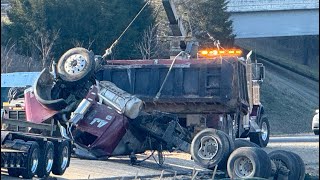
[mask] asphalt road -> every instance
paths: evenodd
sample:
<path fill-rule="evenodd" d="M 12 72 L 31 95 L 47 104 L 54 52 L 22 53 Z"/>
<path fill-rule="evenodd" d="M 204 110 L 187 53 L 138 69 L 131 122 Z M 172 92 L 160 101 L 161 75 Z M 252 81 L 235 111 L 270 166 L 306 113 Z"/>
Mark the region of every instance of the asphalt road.
<path fill-rule="evenodd" d="M 173 177 L 175 173 L 179 177 L 191 177 L 191 174 L 198 171 L 200 175 L 206 175 L 210 176 L 211 171 L 202 168 L 198 166 L 191 160 L 189 154 L 181 153 L 167 153 L 165 156 L 165 161 L 163 166 L 161 167 L 154 161 L 158 159 L 156 155 L 154 160 L 152 157 L 138 165 L 130 165 L 130 160 L 126 157 L 115 157 L 105 161 L 86 160 L 74 158 L 72 158 L 70 166 L 63 176 L 51 176 L 52 178 L 61 180 L 66 179 L 132 179 L 136 178 L 151 179 L 159 179 L 160 176 L 167 177 Z M 267 153 L 277 149 L 292 151 L 300 155 L 304 161 L 306 166 L 306 173 L 307 173 L 313 176 L 319 176 L 319 136 L 311 135 L 296 135 L 298 136 L 293 136 L 271 137 L 267 148 L 263 148 Z M 1 179 L 17 179 L 8 176 L 5 169 L 1 169 Z M 149 156 L 150 152 L 142 155 L 138 155 L 138 160 L 141 160 Z"/>

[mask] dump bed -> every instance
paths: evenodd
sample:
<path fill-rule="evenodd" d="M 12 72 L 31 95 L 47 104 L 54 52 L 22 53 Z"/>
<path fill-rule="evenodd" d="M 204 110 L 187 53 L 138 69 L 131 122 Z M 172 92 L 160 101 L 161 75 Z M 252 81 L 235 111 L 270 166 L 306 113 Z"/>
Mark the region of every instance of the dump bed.
<path fill-rule="evenodd" d="M 109 60 L 96 75 L 98 80 L 104 80 L 113 82 L 120 88 L 142 99 L 145 103 L 145 111 L 157 110 L 166 112 L 186 114 L 233 112 L 239 108 L 248 106 L 248 95 L 246 79 L 246 72 L 245 63 L 234 57 L 225 57 L 221 60 L 220 58 L 214 59 L 188 60 L 176 60 L 170 73 L 164 85 L 159 98 L 155 98 L 169 70 L 172 60 Z"/>

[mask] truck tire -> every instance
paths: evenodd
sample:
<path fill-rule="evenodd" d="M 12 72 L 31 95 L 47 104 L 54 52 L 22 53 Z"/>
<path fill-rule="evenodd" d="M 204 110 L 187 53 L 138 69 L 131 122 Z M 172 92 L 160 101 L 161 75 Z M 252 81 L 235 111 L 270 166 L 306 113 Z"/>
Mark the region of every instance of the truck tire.
<path fill-rule="evenodd" d="M 65 171 L 66 169 L 69 165 L 71 153 L 70 145 L 69 141 L 64 141 L 60 143 L 59 143 L 55 149 L 53 165 L 52 169 L 52 173 L 56 175 L 62 175 Z"/>
<path fill-rule="evenodd" d="M 89 77 L 91 76 L 94 71 L 95 64 L 93 52 L 86 50 L 88 49 L 77 47 L 79 48 L 73 48 L 64 53 L 60 59 L 59 60 L 57 66 L 57 75 L 64 81 L 68 83 L 74 83 L 85 80 Z"/>
<path fill-rule="evenodd" d="M 33 177 L 37 172 L 39 166 L 40 149 L 38 143 L 34 141 L 29 141 L 26 143 L 31 145 L 30 146 L 27 157 L 26 164 L 26 169 L 22 169 L 21 172 L 22 177 L 26 179 L 29 179 Z"/>
<path fill-rule="evenodd" d="M 250 141 L 243 139 L 235 139 L 234 143 L 235 149 L 237 149 L 241 147 L 255 147 L 259 148 L 261 147 L 256 144 Z"/>
<path fill-rule="evenodd" d="M 296 180 L 304 180 L 305 178 L 305 165 L 302 159 L 298 154 L 291 152 L 290 152 L 295 158 L 296 162 L 297 163 L 295 163 L 297 167 L 299 170 L 299 176 L 297 177 L 300 177 Z"/>
<path fill-rule="evenodd" d="M 297 179 L 298 176 L 299 178 L 299 171 L 298 173 L 299 168 L 294 155 L 290 152 L 282 150 L 277 150 L 270 152 L 268 155 L 272 161 L 276 164 L 277 168 L 279 168 L 279 165 L 286 167 L 289 170 L 288 179 Z M 278 179 L 279 173 L 276 173 L 274 177 L 274 179 Z M 278 172 L 278 171 L 279 170 L 275 171 Z"/>
<path fill-rule="evenodd" d="M 19 177 L 21 174 L 21 170 L 18 168 L 8 168 L 8 172 L 9 176 L 15 177 Z"/>
<path fill-rule="evenodd" d="M 40 154 L 41 159 L 40 157 L 39 167 L 37 175 L 40 178 L 48 177 L 51 172 L 53 166 L 54 156 L 54 144 L 51 142 L 49 141 L 44 144 L 44 147 Z"/>
<path fill-rule="evenodd" d="M 224 132 L 215 129 L 209 128 L 208 128 L 199 132 L 193 139 L 191 145 L 191 155 L 193 159 L 196 163 L 202 167 L 210 169 L 212 169 L 222 160 L 226 157 L 226 153 L 230 152 L 229 147 L 229 143 L 227 138 Z"/>
<path fill-rule="evenodd" d="M 261 147 L 266 147 L 269 141 L 270 133 L 270 127 L 269 122 L 267 118 L 268 117 L 262 116 L 259 124 L 260 130 L 261 128 L 261 133 L 249 133 L 250 141 L 260 146 Z"/>
<path fill-rule="evenodd" d="M 265 178 L 269 178 L 271 174 L 271 161 L 267 153 L 260 148 L 250 147 L 242 147 L 233 151 L 230 156 L 228 160 L 227 167 L 227 171 L 230 178 L 247 178 L 256 177 Z"/>
<path fill-rule="evenodd" d="M 233 140 L 228 134 L 224 133 L 223 133 L 226 137 L 229 143 L 229 151 L 226 151 L 223 158 L 221 160 L 218 164 L 218 168 L 216 169 L 224 171 L 227 170 L 227 162 L 230 155 L 233 151 L 235 149 L 235 145 Z"/>

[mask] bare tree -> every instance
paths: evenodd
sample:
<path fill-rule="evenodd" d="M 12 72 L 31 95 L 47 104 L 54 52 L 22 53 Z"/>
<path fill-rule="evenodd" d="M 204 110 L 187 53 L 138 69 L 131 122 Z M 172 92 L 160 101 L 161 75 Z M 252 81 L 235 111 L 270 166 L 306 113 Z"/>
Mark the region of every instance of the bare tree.
<path fill-rule="evenodd" d="M 2 46 L 1 49 L 1 73 L 7 73 L 10 66 L 11 68 L 13 59 L 14 58 L 10 58 L 10 54 L 13 50 L 13 49 L 15 46 L 15 44 L 9 45 L 10 43 L 10 38 L 4 48 Z"/>
<path fill-rule="evenodd" d="M 84 47 L 84 42 L 82 41 L 77 40 L 79 39 L 73 39 L 72 43 L 74 47 Z M 94 42 L 95 40 L 94 38 L 92 41 L 90 37 L 88 40 L 88 45 L 87 49 L 89 50 Z"/>
<path fill-rule="evenodd" d="M 155 56 L 159 55 L 158 54 L 159 42 L 158 44 L 157 36 L 158 24 L 154 25 L 152 25 L 144 31 L 142 38 L 142 39 L 137 45 L 138 50 L 139 50 L 141 55 L 143 59 L 148 59 L 148 60 Z"/>
<path fill-rule="evenodd" d="M 36 64 L 36 59 L 31 57 L 27 57 L 16 53 L 15 43 L 10 45 L 7 42 L 6 46 L 1 46 L 1 73 L 20 72 L 38 71 L 42 69 L 41 64 L 37 63 Z"/>
<path fill-rule="evenodd" d="M 78 40 L 79 39 L 73 39 L 72 42 L 73 47 L 83 47 L 83 42 Z"/>
<path fill-rule="evenodd" d="M 52 49 L 53 46 L 56 40 L 58 39 L 60 30 L 57 31 L 52 33 L 51 37 L 49 33 L 49 32 L 44 31 L 44 32 L 39 31 L 37 32 L 38 36 L 32 38 L 32 42 L 41 54 L 41 58 L 42 68 L 48 67 L 49 63 L 50 63 L 48 60 L 51 55 Z"/>

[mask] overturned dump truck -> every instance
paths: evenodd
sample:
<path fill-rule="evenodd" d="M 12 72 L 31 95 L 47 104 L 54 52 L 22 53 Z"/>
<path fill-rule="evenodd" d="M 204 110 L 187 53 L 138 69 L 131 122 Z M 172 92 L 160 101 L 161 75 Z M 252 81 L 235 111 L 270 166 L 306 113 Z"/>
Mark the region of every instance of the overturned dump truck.
<path fill-rule="evenodd" d="M 149 61 L 108 61 L 106 65 L 100 68 L 101 56 L 94 56 L 93 52 L 82 48 L 73 48 L 66 52 L 59 60 L 57 64 L 53 64 L 52 71 L 44 69 L 32 87 L 25 89 L 23 98 L 26 121 L 35 124 L 52 124 L 54 128 L 52 136 L 72 142 L 73 152 L 77 157 L 92 159 L 107 159 L 112 156 L 129 155 L 132 163 L 140 163 L 134 155 L 149 150 L 158 151 L 160 163 L 163 163 L 162 151 L 181 151 L 190 153 L 194 161 L 202 167 L 212 169 L 216 167 L 220 170 L 224 171 L 232 178 L 239 177 L 243 178 L 256 177 L 268 178 L 272 175 L 279 176 L 278 169 L 284 166 L 291 172 L 303 174 L 297 168 L 292 171 L 290 164 L 286 166 L 286 161 L 280 161 L 287 157 L 289 153 L 276 153 L 273 159 L 260 148 L 255 147 L 243 148 L 238 144 L 236 150 L 234 138 L 252 136 L 252 141 L 264 147 L 268 138 L 269 130 L 267 121 L 263 117 L 263 108 L 259 102 L 252 103 L 255 99 L 251 99 L 251 91 L 260 92 L 254 90 L 263 74 L 263 68 L 257 68 L 261 71 L 257 80 L 250 79 L 252 71 L 248 71 L 248 67 L 259 65 L 249 63 L 249 57 L 246 61 L 233 56 L 229 56 L 217 58 L 181 59 Z M 30 128 L 27 133 L 33 133 L 38 137 L 47 135 L 49 130 Z M 5 127 L 1 131 L 9 131 L 11 135 L 17 133 Z M 2 148 L 9 144 L 2 141 Z M 267 125 L 267 134 L 262 133 Z M 6 158 L 11 162 L 13 156 Z M 37 168 L 33 168 L 33 172 L 38 172 Z M 55 156 L 60 158 L 69 156 Z"/>
<path fill-rule="evenodd" d="M 250 137 L 250 140 L 263 148 L 268 144 L 270 132 L 270 128 L 268 120 L 265 115 L 263 106 L 260 102 L 260 85 L 264 77 L 264 66 L 260 63 L 251 63 L 249 56 L 246 60 L 238 57 L 237 50 L 230 50 L 234 54 L 228 54 L 228 50 L 224 50 L 224 55 L 208 56 L 204 56 L 193 59 L 164 60 L 112 60 L 107 62 L 96 75 L 97 79 L 113 82 L 116 86 L 141 99 L 144 103 L 144 111 L 149 112 L 155 110 L 176 114 L 179 118 L 179 123 L 195 135 L 200 130 L 204 128 L 212 128 L 222 130 L 233 138 L 243 138 Z"/>

